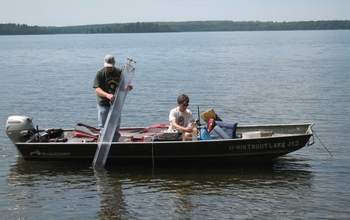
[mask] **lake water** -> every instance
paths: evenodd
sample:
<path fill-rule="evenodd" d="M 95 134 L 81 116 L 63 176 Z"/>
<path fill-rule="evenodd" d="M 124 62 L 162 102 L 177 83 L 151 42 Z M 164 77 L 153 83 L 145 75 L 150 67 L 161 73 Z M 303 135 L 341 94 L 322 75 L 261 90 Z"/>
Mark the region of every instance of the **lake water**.
<path fill-rule="evenodd" d="M 0 106 L 0 121 L 3 125 L 0 134 L 0 215 L 2 219 L 256 219 L 350 219 L 350 155 L 349 151 L 350 113 L 350 30 L 340 31 L 301 31 L 177 33 L 81 35 L 10 36 L 0 36 Z M 181 92 L 190 96 L 190 109 L 197 115 L 198 105 L 201 112 L 211 108 L 225 121 L 234 121 L 242 124 L 313 122 L 319 140 L 315 137 L 316 144 L 280 158 L 268 166 L 237 166 L 216 168 L 120 167 L 106 166 L 107 173 L 95 173 L 84 164 L 65 162 L 23 161 L 5 133 L 5 123 L 9 115 L 25 115 L 34 118 L 34 123 L 41 128 L 72 128 L 79 122 L 97 126 L 96 99 L 92 86 L 93 78 L 97 70 L 103 66 L 103 59 L 106 54 L 115 54 L 118 66 L 122 66 L 127 58 L 133 58 L 138 62 L 133 80 L 134 90 L 128 94 L 122 114 L 122 126 L 146 126 L 157 123 L 167 123 L 169 111 L 177 105 L 176 98 Z M 324 146 L 333 154 L 332 158 Z"/>

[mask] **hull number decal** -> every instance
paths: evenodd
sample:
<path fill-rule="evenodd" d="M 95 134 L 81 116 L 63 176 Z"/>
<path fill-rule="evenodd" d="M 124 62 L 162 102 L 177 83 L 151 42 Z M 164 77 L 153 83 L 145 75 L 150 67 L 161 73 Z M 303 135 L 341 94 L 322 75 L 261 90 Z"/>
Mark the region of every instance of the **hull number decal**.
<path fill-rule="evenodd" d="M 295 141 L 283 142 L 271 143 L 255 144 L 237 145 L 231 145 L 229 146 L 229 150 L 254 150 L 269 149 L 273 149 L 291 147 L 299 147 L 299 141 L 297 140 Z"/>

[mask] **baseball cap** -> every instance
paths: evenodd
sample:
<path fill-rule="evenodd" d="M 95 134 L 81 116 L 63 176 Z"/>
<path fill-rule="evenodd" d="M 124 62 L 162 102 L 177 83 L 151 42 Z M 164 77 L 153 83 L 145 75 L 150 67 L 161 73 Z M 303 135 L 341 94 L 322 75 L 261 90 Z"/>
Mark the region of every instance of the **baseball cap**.
<path fill-rule="evenodd" d="M 115 64 L 115 60 L 113 55 L 106 55 L 104 59 L 104 67 L 114 67 Z"/>

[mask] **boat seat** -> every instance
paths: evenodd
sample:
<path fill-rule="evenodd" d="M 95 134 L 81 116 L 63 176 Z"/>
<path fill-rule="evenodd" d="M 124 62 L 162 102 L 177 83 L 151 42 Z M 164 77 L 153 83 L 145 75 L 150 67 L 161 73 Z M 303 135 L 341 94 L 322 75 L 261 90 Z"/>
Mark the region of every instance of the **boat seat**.
<path fill-rule="evenodd" d="M 87 142 L 94 142 L 98 141 L 94 138 L 84 137 L 74 137 L 67 142 L 77 142 L 79 143 L 84 142 L 82 143 Z"/>
<path fill-rule="evenodd" d="M 68 141 L 68 139 L 66 138 L 51 138 L 49 142 L 62 142 L 63 143 Z"/>

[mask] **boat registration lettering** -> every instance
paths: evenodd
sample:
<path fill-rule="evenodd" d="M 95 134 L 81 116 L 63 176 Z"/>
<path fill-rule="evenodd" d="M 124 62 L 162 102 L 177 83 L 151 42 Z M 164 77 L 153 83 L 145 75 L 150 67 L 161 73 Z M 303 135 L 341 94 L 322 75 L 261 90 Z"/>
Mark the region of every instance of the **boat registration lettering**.
<path fill-rule="evenodd" d="M 236 145 L 229 145 L 229 150 L 252 150 L 269 149 L 279 148 L 294 147 L 299 146 L 299 141 L 291 141 L 289 142 L 285 142 L 267 143 L 254 144 Z"/>
<path fill-rule="evenodd" d="M 299 146 L 299 141 L 290 141 L 287 145 L 288 147 L 292 147 Z"/>
<path fill-rule="evenodd" d="M 70 156 L 71 153 L 69 152 L 42 152 L 38 150 L 35 151 L 31 152 L 30 151 L 30 155 L 46 156 Z"/>

